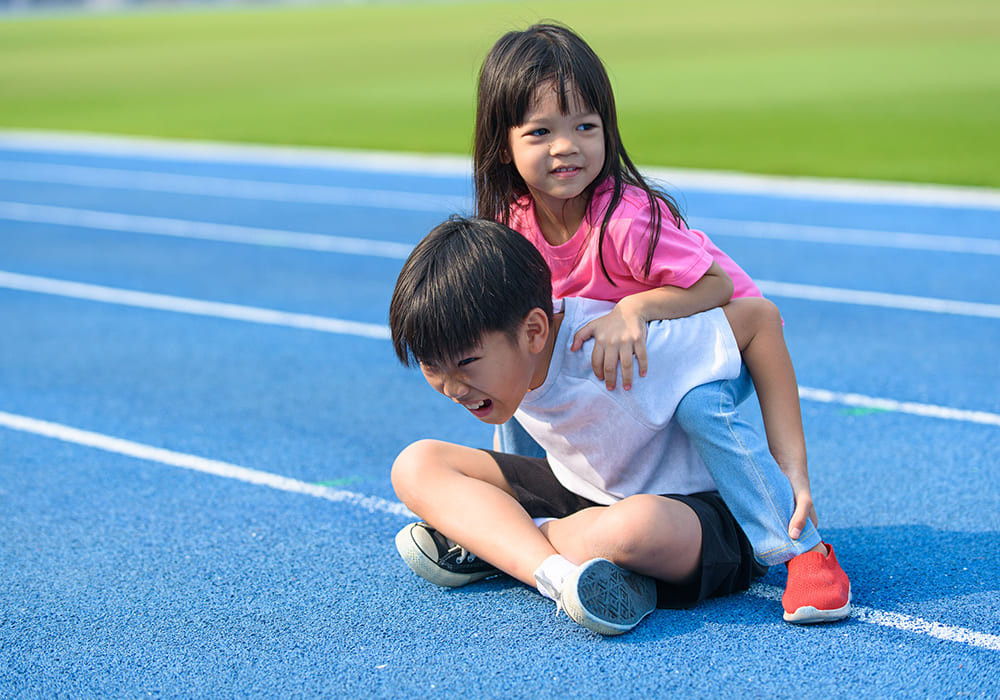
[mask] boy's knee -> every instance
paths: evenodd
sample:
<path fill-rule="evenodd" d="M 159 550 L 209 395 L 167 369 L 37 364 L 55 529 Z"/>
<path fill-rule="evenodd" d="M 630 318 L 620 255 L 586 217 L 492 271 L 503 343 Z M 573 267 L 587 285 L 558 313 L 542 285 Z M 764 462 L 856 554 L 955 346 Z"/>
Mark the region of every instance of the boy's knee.
<path fill-rule="evenodd" d="M 393 463 L 390 474 L 391 482 L 398 497 L 405 503 L 410 493 L 422 483 L 427 482 L 427 472 L 440 462 L 441 450 L 444 443 L 435 440 L 425 439 L 411 444 L 402 450 Z"/>
<path fill-rule="evenodd" d="M 601 556 L 627 568 L 631 564 L 642 561 L 649 555 L 650 534 L 662 527 L 662 499 L 657 496 L 641 494 L 626 498 L 608 507 L 591 532 L 590 543 L 594 552 L 593 556 Z"/>

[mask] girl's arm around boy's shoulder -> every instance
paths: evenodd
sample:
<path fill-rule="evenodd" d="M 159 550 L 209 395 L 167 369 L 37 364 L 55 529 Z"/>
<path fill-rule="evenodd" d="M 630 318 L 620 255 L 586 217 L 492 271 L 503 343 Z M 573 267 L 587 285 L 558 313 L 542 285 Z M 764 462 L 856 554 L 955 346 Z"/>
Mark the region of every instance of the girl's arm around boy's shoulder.
<path fill-rule="evenodd" d="M 610 313 L 589 323 L 575 335 L 571 350 L 579 350 L 591 337 L 597 341 L 591 359 L 594 373 L 611 390 L 615 388 L 620 363 L 623 387 L 627 390 L 632 388 L 634 372 L 633 356 L 638 366 L 638 375 L 644 378 L 648 369 L 648 357 L 646 347 L 647 324 L 651 321 L 685 317 L 717 307 L 728 302 L 733 292 L 733 284 L 727 273 L 717 263 L 713 262 L 701 278 L 687 289 L 671 286 L 653 288 L 622 298 Z"/>
<path fill-rule="evenodd" d="M 713 255 L 714 246 L 704 233 L 688 228 L 683 221 L 676 219 L 665 205 L 659 204 L 659 229 L 654 231 L 655 217 L 647 199 L 643 196 L 641 201 L 634 197 L 629 197 L 627 230 L 618 230 L 623 239 L 619 245 L 626 264 L 633 278 L 655 292 L 632 302 L 639 307 L 633 310 L 642 315 L 647 321 L 680 318 L 723 305 L 732 298 L 734 290 L 733 280 L 723 267 L 716 262 Z"/>

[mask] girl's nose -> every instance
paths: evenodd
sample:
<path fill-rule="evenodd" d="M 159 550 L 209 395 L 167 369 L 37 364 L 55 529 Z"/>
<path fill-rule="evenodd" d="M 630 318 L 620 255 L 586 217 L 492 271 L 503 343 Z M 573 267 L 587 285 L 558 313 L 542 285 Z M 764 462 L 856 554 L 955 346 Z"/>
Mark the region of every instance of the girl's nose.
<path fill-rule="evenodd" d="M 550 154 L 554 156 L 571 154 L 577 152 L 576 141 L 570 137 L 563 136 L 563 137 L 554 138 L 550 145 Z"/>

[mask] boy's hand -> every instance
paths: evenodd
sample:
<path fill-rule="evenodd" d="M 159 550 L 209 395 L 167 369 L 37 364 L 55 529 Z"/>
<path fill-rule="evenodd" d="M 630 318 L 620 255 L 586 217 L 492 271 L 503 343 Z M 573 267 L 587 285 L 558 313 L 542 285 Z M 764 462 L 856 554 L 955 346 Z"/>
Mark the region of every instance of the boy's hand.
<path fill-rule="evenodd" d="M 593 320 L 576 333 L 571 348 L 573 352 L 579 350 L 588 339 L 595 338 L 595 346 L 592 355 L 592 367 L 597 378 L 604 380 L 608 390 L 615 389 L 619 363 L 621 365 L 623 388 L 627 390 L 631 389 L 633 378 L 633 355 L 637 360 L 639 377 L 645 377 L 647 370 L 647 360 L 646 345 L 647 325 L 645 320 L 637 315 L 623 312 L 620 303 L 609 314 Z"/>
<path fill-rule="evenodd" d="M 805 528 L 809 519 L 813 520 L 814 525 L 818 525 L 818 518 L 811 495 L 808 477 L 803 473 L 787 471 L 786 475 L 791 483 L 795 500 L 795 509 L 789 525 L 788 535 L 793 539 L 798 539 Z"/>

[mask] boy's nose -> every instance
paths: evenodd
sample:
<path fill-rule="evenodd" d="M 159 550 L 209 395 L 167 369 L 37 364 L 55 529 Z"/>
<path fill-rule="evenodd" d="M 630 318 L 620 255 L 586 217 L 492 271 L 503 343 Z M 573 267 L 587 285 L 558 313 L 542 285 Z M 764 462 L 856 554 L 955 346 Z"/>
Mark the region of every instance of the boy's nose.
<path fill-rule="evenodd" d="M 469 387 L 462 382 L 454 378 L 449 377 L 445 379 L 444 386 L 444 391 L 445 395 L 452 399 L 457 401 L 468 395 L 469 391 Z"/>

